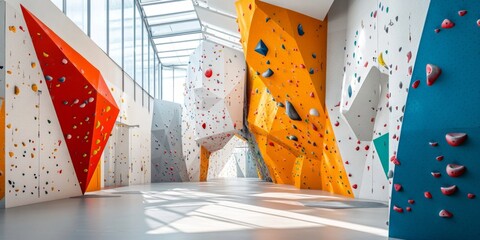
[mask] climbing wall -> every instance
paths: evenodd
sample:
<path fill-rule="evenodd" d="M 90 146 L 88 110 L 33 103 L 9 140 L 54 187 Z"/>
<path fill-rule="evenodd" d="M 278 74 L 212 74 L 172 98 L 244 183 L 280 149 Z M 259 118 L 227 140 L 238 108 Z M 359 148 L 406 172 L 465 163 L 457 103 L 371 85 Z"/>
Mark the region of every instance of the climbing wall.
<path fill-rule="evenodd" d="M 241 39 L 248 64 L 252 87 L 249 96 L 250 105 L 248 121 L 248 125 L 254 136 L 274 183 L 291 184 L 299 188 L 322 189 L 347 196 L 354 197 L 336 144 L 335 138 L 325 105 L 326 57 L 327 21 L 320 21 L 292 11 L 257 1 L 243 0 L 236 3 Z"/>
<path fill-rule="evenodd" d="M 182 142 L 182 121 L 181 117 L 182 113 L 182 105 L 166 101 L 156 100 L 154 104 L 152 127 L 152 144 L 151 148 L 152 152 L 152 163 L 151 167 L 152 171 L 152 182 L 176 182 L 189 181 L 186 165 L 183 157 Z"/>
<path fill-rule="evenodd" d="M 215 152 L 211 154 L 209 162 L 208 176 L 207 179 L 226 178 L 258 178 L 257 172 L 257 168 L 255 163 L 249 152 L 248 145 L 246 141 L 237 137 L 233 137 L 227 144 L 224 148 Z"/>
<path fill-rule="evenodd" d="M 477 198 L 479 165 L 477 164 L 480 133 L 477 120 L 480 116 L 480 111 L 470 104 L 480 101 L 478 77 L 480 73 L 478 66 L 478 46 L 480 42 L 480 1 L 454 1 L 441 0 L 431 1 L 410 83 L 412 87 L 408 96 L 398 152 L 391 205 L 390 224 L 390 237 L 413 239 L 476 239 L 480 234 L 475 219 L 480 213 L 479 203 Z"/>
<path fill-rule="evenodd" d="M 107 127 L 100 118 L 106 117 L 108 112 L 114 113 L 113 104 L 124 107 L 118 103 L 123 101 L 121 88 L 122 78 L 126 81 L 131 80 L 123 76 L 123 72 L 79 29 L 69 20 L 49 1 L 43 0 L 39 1 L 27 0 L 21 2 L 52 31 L 42 33 L 38 30 L 32 37 L 30 23 L 36 23 L 35 19 L 27 25 L 18 0 L 7 0 L 6 4 L 5 61 L 3 68 L 5 76 L 0 88 L 5 88 L 5 135 L 10 140 L 5 142 L 5 183 L 5 207 L 11 207 L 81 195 L 86 184 L 83 175 L 87 175 L 86 179 L 93 178 L 96 186 L 103 186 L 102 173 L 95 174 L 98 168 L 91 159 L 93 155 L 99 159 L 109 135 L 94 135 L 98 131 L 106 134 Z M 131 100 L 125 110 L 132 117 L 127 124 L 137 123 L 141 126 L 135 139 L 140 146 L 134 146 L 132 153 L 137 155 L 133 162 L 135 173 L 146 171 L 147 175 L 139 174 L 130 178 L 148 182 L 150 178 L 150 138 L 151 116 L 148 112 L 148 108 Z M 90 79 L 91 68 L 84 65 L 89 62 L 98 69 L 105 80 L 101 89 L 93 90 L 100 80 L 100 74 L 93 78 L 95 83 L 67 89 L 66 85 L 83 80 L 75 77 L 78 71 Z M 90 149 L 86 159 L 91 162 L 81 161 L 76 166 L 75 149 L 68 141 L 74 139 L 82 139 L 95 147 Z M 62 50 L 68 51 L 63 58 L 58 58 L 58 47 L 51 51 L 41 51 L 37 54 L 36 48 L 49 47 L 46 43 L 36 47 L 35 38 L 42 35 L 42 41 L 49 41 L 51 34 L 59 36 L 56 42 L 62 46 Z M 58 108 L 67 106 L 77 110 L 69 113 L 71 125 L 64 123 L 66 117 Z M 88 121 L 94 122 L 93 127 L 82 135 L 73 132 L 89 127 Z M 83 69 L 72 68 L 64 72 L 63 68 L 69 67 L 80 60 Z M 109 110 L 99 102 L 106 98 L 111 105 Z M 86 116 L 88 108 L 96 109 L 96 115 Z M 61 97 L 66 91 L 68 95 L 68 105 L 63 105 L 64 98 Z M 44 69 L 45 58 L 52 59 L 52 63 Z M 123 120 L 114 116 L 107 121 Z M 88 166 L 77 173 L 78 166 Z M 87 94 L 88 97 L 76 96 L 77 93 Z M 142 162 L 148 162 L 147 167 L 141 168 Z M 70 57 L 76 51 L 80 56 Z M 100 120 L 99 128 L 94 118 Z M 58 97 L 52 100 L 51 93 Z M 65 131 L 70 128 L 71 134 Z"/>
<path fill-rule="evenodd" d="M 223 148 L 233 136 L 243 128 L 243 119 L 244 97 L 246 73 L 244 57 L 240 52 L 208 41 L 203 41 L 190 58 L 187 74 L 184 121 L 183 150 L 191 181 L 196 181 L 197 172 L 200 179 L 206 180 L 208 173 L 208 159 L 202 158 L 210 155 L 205 152 L 211 153 Z M 200 153 L 203 146 L 205 154 Z"/>
<path fill-rule="evenodd" d="M 329 23 L 326 102 L 334 127 L 336 138 L 350 182 L 356 197 L 385 201 L 389 201 L 390 184 L 389 177 L 392 177 L 394 164 L 389 161 L 396 151 L 403 110 L 409 86 L 407 82 L 410 66 L 415 60 L 417 50 L 428 3 L 428 1 L 397 1 L 393 2 L 379 1 L 340 1 L 335 1 L 329 13 Z"/>
<path fill-rule="evenodd" d="M 238 131 L 242 129 L 243 125 L 243 116 L 244 94 L 246 73 L 244 57 L 240 52 L 208 41 L 203 41 L 193 54 L 190 59 L 186 89 L 187 94 L 185 100 L 186 108 L 193 112 L 191 119 L 194 124 L 195 140 L 201 145 L 211 152 L 221 149 L 233 136 Z"/>

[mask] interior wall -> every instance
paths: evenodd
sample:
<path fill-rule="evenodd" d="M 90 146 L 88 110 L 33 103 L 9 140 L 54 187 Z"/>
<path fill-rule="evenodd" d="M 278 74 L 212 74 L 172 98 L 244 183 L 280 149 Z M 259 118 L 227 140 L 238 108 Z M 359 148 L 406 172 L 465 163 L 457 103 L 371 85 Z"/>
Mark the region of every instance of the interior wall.
<path fill-rule="evenodd" d="M 5 100 L 5 74 L 6 76 L 5 63 L 6 54 L 5 47 L 5 35 L 6 33 L 5 18 L 0 18 L 0 100 L 1 104 L 0 109 L 0 209 L 5 207 L 5 193 L 6 187 L 5 174 L 6 176 L 5 167 Z M 2 16 L 5 16 L 6 10 L 6 6 L 5 2 L 1 1 L 0 4 L 0 12 Z"/>
<path fill-rule="evenodd" d="M 119 117 L 118 121 L 131 125 L 141 126 L 132 133 L 132 140 L 137 144 L 132 146 L 131 151 L 134 156 L 129 164 L 131 171 L 128 181 L 132 184 L 150 182 L 150 137 L 151 115 L 148 108 L 142 106 L 141 102 L 129 100 L 126 104 L 119 104 L 126 101 L 122 96 L 121 86 L 124 73 L 117 65 L 60 11 L 50 1 L 44 0 L 39 1 L 27 0 L 6 0 L 6 61 L 5 65 L 6 75 L 5 81 L 6 123 L 6 135 L 9 140 L 5 142 L 7 171 L 6 182 L 6 207 L 10 207 L 75 196 L 81 195 L 79 185 L 58 119 L 49 94 L 37 56 L 20 8 L 21 3 L 78 52 L 100 70 L 117 104 L 122 107 L 121 112 L 130 118 Z M 128 77 L 123 81 L 134 81 Z"/>

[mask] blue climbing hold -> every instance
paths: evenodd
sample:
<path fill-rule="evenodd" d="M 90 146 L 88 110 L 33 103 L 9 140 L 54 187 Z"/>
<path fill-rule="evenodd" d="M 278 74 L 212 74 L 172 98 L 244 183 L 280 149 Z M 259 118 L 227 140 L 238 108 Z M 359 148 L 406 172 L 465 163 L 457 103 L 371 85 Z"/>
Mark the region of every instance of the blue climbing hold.
<path fill-rule="evenodd" d="M 53 79 L 51 76 L 47 75 L 46 74 L 45 79 L 48 81 L 54 80 Z"/>
<path fill-rule="evenodd" d="M 268 52 L 268 48 L 262 40 L 260 40 L 257 45 L 255 49 L 256 52 L 264 56 L 266 56 Z"/>
<path fill-rule="evenodd" d="M 314 69 L 312 68 L 310 68 L 309 71 L 310 74 L 314 74 Z"/>
<path fill-rule="evenodd" d="M 271 77 L 274 73 L 270 68 L 261 75 L 266 78 Z"/>
<path fill-rule="evenodd" d="M 65 82 L 66 78 L 64 77 L 62 77 L 57 80 L 62 83 Z"/>
<path fill-rule="evenodd" d="M 352 88 L 350 84 L 348 87 L 348 96 L 351 97 L 352 97 Z"/>
<path fill-rule="evenodd" d="M 305 33 L 303 29 L 303 28 L 302 24 L 298 24 L 297 31 L 298 29 L 298 34 L 301 36 L 303 36 Z"/>

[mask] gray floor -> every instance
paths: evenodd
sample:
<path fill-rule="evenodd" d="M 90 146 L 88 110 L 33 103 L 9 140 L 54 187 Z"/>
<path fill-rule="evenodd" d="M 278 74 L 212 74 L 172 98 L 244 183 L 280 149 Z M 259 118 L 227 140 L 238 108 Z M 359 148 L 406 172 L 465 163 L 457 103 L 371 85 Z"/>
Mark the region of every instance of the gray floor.
<path fill-rule="evenodd" d="M 86 197 L 68 199 L 3 210 L 0 210 L 0 239 L 17 240 L 92 239 L 160 239 L 193 240 L 197 239 L 214 240 L 223 240 L 270 239 L 274 240 L 295 239 L 387 239 L 387 222 L 388 208 L 376 206 L 355 208 L 335 209 L 323 204 L 319 207 L 305 207 L 305 205 L 317 206 L 321 202 L 342 202 L 348 199 L 320 191 L 299 190 L 289 186 L 260 182 L 256 180 L 219 180 L 206 183 L 169 183 L 127 187 L 100 191 Z"/>

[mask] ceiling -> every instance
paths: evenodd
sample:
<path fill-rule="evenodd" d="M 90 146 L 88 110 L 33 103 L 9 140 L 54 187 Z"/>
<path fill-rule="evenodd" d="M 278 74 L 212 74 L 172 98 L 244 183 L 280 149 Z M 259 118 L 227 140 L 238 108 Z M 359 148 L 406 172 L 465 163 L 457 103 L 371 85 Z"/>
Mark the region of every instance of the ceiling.
<path fill-rule="evenodd" d="M 201 40 L 206 40 L 221 44 L 241 51 L 240 39 L 240 35 L 236 21 L 235 0 L 138 0 L 153 40 L 157 54 L 163 66 L 187 66 L 189 57 L 198 46 Z M 322 20 L 324 19 L 334 0 L 302 0 L 300 4 L 299 1 L 287 0 L 263 0 L 261 1 L 289 9 Z"/>

